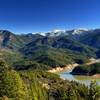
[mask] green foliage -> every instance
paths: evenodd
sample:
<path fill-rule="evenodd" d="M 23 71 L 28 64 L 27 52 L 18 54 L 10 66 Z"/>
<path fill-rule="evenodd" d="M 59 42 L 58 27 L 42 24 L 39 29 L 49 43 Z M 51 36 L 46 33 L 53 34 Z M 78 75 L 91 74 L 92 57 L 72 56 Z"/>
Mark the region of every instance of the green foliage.
<path fill-rule="evenodd" d="M 90 85 L 89 94 L 89 100 L 99 100 L 100 98 L 100 86 L 97 85 L 95 81 L 92 81 Z"/>
<path fill-rule="evenodd" d="M 0 100 L 99 100 L 100 96 L 100 86 L 99 86 L 94 82 L 91 83 L 89 88 L 82 84 L 75 82 L 74 81 L 70 82 L 69 81 L 60 79 L 58 75 L 57 74 L 53 74 L 45 71 L 38 70 L 30 71 L 31 70 L 25 71 L 27 70 L 23 71 L 17 72 L 9 67 L 3 62 L 1 60 L 0 65 Z"/>
<path fill-rule="evenodd" d="M 79 84 L 75 82 L 61 81 L 60 81 L 56 83 L 53 83 L 49 91 L 49 99 L 53 100 L 51 99 L 52 97 L 53 99 L 54 100 L 86 100 L 88 92 L 88 88 L 85 86 L 81 84 Z"/>
<path fill-rule="evenodd" d="M 6 61 L 6 62 L 9 66 L 13 66 L 13 63 L 20 61 L 24 59 L 22 55 L 22 54 L 17 51 L 12 50 L 5 48 L 4 49 L 0 49 L 0 60 Z"/>
<path fill-rule="evenodd" d="M 98 29 L 95 30 L 91 32 L 93 33 L 85 35 L 81 37 L 80 38 L 79 40 L 80 42 L 93 47 L 96 48 L 100 48 L 100 44 L 99 46 L 100 42 L 100 30 Z"/>
<path fill-rule="evenodd" d="M 49 69 L 49 66 L 47 66 L 43 64 L 38 63 L 35 61 L 24 60 L 20 61 L 13 63 L 14 69 L 19 70 L 45 70 Z"/>
<path fill-rule="evenodd" d="M 27 100 L 28 96 L 27 95 L 27 89 L 25 85 L 17 72 L 13 70 L 9 70 L 7 66 L 4 64 L 6 63 L 0 62 L 0 73 L 1 71 L 0 76 L 1 79 L 0 82 L 1 80 L 0 85 L 0 96 L 3 97 L 1 96 L 6 96 L 10 98 L 14 98 L 15 100 L 19 100 L 17 99 L 21 100 L 25 100 L 26 97 L 26 100 Z"/>
<path fill-rule="evenodd" d="M 84 63 L 84 60 L 90 57 L 96 57 L 95 50 L 96 52 L 96 50 L 88 46 L 82 44 L 76 41 L 72 40 L 66 36 L 64 36 L 59 37 L 44 37 L 38 38 L 34 41 L 33 41 L 26 45 L 22 48 L 20 50 L 25 56 L 28 59 L 33 60 L 39 63 L 40 65 L 41 63 L 51 67 L 63 66 L 67 64 L 75 62 L 76 60 L 80 58 L 80 61 L 81 59 Z"/>
<path fill-rule="evenodd" d="M 47 95 L 48 97 L 46 90 L 42 85 L 41 81 L 39 81 L 39 78 L 43 77 L 42 76 L 40 73 L 40 72 L 35 71 L 37 72 L 32 72 L 28 71 L 30 72 L 23 72 L 25 73 L 21 72 L 20 74 L 24 81 L 27 85 L 29 95 L 30 99 L 28 100 L 47 100 Z"/>
<path fill-rule="evenodd" d="M 23 47 L 24 46 L 28 43 L 30 43 L 34 38 L 34 40 L 38 37 L 40 37 L 38 35 L 34 35 L 30 34 L 25 35 L 23 34 L 17 35 L 7 30 L 0 30 L 0 38 L 1 36 L 0 44 L 0 48 L 1 46 L 5 48 L 6 46 L 6 50 L 8 47 L 9 49 L 18 50 L 18 49 Z"/>
<path fill-rule="evenodd" d="M 78 59 L 82 62 L 89 57 L 96 57 L 95 53 L 95 49 L 92 48 L 88 46 L 82 44 L 74 40 L 72 40 L 66 36 L 56 37 L 44 37 L 37 34 L 37 35 L 28 34 L 26 35 L 16 35 L 6 30 L 1 30 L 0 33 L 1 38 L 3 38 L 0 41 L 0 45 L 4 44 L 4 45 L 0 50 L 0 59 L 2 59 L 6 61 L 6 63 L 10 65 L 10 66 L 17 67 L 18 70 L 23 69 L 43 69 L 49 69 L 53 67 L 64 66 L 67 64 L 69 64 L 75 62 L 79 62 Z M 31 59 L 32 63 L 29 64 L 29 62 Z M 35 68 L 32 67 L 34 64 Z M 7 39 L 5 37 L 6 35 Z M 23 64 L 22 65 L 22 66 L 19 65 Z M 27 61 L 28 59 L 29 61 Z"/>

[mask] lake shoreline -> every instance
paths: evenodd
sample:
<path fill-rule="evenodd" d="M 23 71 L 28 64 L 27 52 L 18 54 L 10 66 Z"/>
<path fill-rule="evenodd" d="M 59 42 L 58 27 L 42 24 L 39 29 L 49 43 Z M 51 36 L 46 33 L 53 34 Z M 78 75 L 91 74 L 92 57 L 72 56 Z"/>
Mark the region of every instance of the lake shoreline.
<path fill-rule="evenodd" d="M 94 78 L 100 78 L 100 74 L 95 74 L 91 76 Z"/>
<path fill-rule="evenodd" d="M 71 64 L 67 65 L 64 67 L 57 67 L 50 70 L 48 70 L 48 72 L 53 73 L 60 73 L 67 72 L 71 74 L 72 75 L 86 76 L 91 76 L 91 78 L 96 79 L 96 78 L 100 78 L 100 74 L 89 75 L 85 74 L 80 74 L 82 73 L 78 74 L 72 74 L 71 72 L 74 68 L 78 66 L 80 64 L 74 63 L 76 64 Z M 60 78 L 64 80 L 66 79 L 62 78 Z"/>
<path fill-rule="evenodd" d="M 69 64 L 64 67 L 57 67 L 47 71 L 53 73 L 65 72 L 66 71 L 71 72 L 74 68 L 78 66 L 80 64 L 75 63 L 73 64 Z"/>

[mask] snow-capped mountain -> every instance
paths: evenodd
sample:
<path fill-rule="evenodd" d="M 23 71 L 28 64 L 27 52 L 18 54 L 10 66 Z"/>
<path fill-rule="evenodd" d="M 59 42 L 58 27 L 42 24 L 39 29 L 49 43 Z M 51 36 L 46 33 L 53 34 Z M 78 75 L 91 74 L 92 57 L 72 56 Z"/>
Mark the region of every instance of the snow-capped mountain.
<path fill-rule="evenodd" d="M 44 36 L 57 36 L 61 35 L 65 33 L 65 30 L 55 29 L 55 30 L 47 32 L 42 32 L 32 33 L 34 34 L 38 34 Z"/>
<path fill-rule="evenodd" d="M 40 32 L 36 33 L 32 33 L 34 34 L 38 34 L 44 36 L 46 36 L 46 33 L 44 32 Z"/>
<path fill-rule="evenodd" d="M 89 29 L 81 28 L 77 29 L 75 29 L 67 31 L 65 32 L 69 35 L 71 34 L 74 35 L 81 35 L 81 34 L 89 32 Z"/>
<path fill-rule="evenodd" d="M 88 33 L 90 30 L 85 28 L 81 28 L 77 29 L 69 30 L 64 30 L 56 29 L 52 31 L 48 32 L 40 32 L 35 34 L 39 34 L 43 36 L 54 36 L 52 37 L 58 36 L 62 36 L 66 35 L 70 36 L 73 35 L 71 36 L 76 35 L 80 35 Z"/>
<path fill-rule="evenodd" d="M 60 32 L 65 32 L 65 30 L 55 29 L 53 32 L 55 33 Z"/>

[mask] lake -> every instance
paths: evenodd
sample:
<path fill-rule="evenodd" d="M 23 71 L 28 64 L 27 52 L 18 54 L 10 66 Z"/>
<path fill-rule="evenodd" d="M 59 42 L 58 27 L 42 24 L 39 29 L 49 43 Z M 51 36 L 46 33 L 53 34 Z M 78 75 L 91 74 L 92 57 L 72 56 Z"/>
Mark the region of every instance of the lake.
<path fill-rule="evenodd" d="M 96 80 L 97 84 L 100 85 L 100 78 L 98 78 L 94 79 L 94 78 L 90 76 L 79 75 L 75 75 L 69 74 L 71 73 L 67 71 L 65 72 L 61 72 L 57 74 L 59 74 L 61 78 L 66 79 L 70 81 L 73 81 L 71 80 L 76 81 L 80 83 L 84 84 L 88 86 L 89 85 L 91 81 Z"/>

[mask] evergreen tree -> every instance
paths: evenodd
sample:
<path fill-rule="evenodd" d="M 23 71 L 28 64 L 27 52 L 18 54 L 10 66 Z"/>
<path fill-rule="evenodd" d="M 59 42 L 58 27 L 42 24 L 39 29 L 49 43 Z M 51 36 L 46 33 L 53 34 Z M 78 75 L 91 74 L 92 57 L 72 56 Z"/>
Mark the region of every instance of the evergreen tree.
<path fill-rule="evenodd" d="M 100 100 L 100 86 L 97 85 L 96 81 L 92 81 L 90 85 L 89 94 L 89 98 L 88 96 L 89 100 Z"/>
<path fill-rule="evenodd" d="M 0 95 L 1 97 L 6 96 L 9 98 L 15 98 L 15 100 L 27 100 L 28 96 L 27 95 L 27 89 L 25 85 L 17 72 L 13 70 L 10 70 L 7 65 L 3 62 L 0 62 Z"/>

